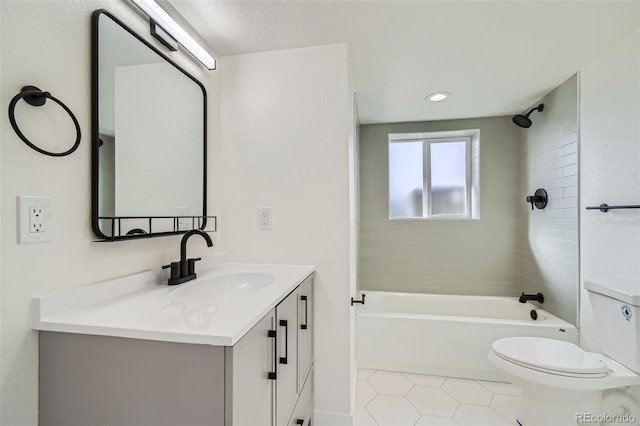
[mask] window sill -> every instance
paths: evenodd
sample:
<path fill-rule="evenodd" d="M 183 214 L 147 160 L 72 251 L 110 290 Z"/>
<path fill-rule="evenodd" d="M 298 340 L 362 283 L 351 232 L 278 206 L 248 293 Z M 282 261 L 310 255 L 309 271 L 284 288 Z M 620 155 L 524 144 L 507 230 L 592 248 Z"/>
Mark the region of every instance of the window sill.
<path fill-rule="evenodd" d="M 441 221 L 445 220 L 458 221 L 480 221 L 480 217 L 474 218 L 466 216 L 442 216 L 424 217 L 417 217 L 397 218 L 393 218 L 389 217 L 388 219 L 391 221 Z"/>

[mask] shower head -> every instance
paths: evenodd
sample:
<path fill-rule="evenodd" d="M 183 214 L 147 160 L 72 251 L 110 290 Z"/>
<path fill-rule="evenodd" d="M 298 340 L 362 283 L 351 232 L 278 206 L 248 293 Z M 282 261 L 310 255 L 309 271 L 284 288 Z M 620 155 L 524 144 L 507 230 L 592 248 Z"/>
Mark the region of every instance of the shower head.
<path fill-rule="evenodd" d="M 538 105 L 538 106 L 531 109 L 527 114 L 523 115 L 517 115 L 513 116 L 512 121 L 517 125 L 520 127 L 524 128 L 528 128 L 532 125 L 532 121 L 529 119 L 529 115 L 535 110 L 539 112 L 543 111 L 544 107 L 543 103 Z"/>
<path fill-rule="evenodd" d="M 512 119 L 515 124 L 520 127 L 524 128 L 528 128 L 532 125 L 532 121 L 528 118 L 528 113 L 525 117 L 525 115 L 514 115 Z"/>

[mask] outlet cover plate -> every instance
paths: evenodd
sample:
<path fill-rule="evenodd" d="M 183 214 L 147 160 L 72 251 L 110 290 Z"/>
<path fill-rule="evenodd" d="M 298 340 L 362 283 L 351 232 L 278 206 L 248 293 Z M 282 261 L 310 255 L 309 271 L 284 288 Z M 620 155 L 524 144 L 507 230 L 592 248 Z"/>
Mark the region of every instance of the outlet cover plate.
<path fill-rule="evenodd" d="M 258 230 L 272 230 L 272 213 L 270 207 L 258 207 Z"/>
<path fill-rule="evenodd" d="M 187 207 L 176 207 L 176 216 L 188 216 L 189 214 L 189 208 Z M 179 218 L 178 221 L 178 225 L 181 230 L 185 230 L 186 220 L 183 218 Z M 191 220 L 189 220 L 189 225 L 191 225 Z"/>
<path fill-rule="evenodd" d="M 33 243 L 38 243 L 52 241 L 53 237 L 53 223 L 52 219 L 53 207 L 53 198 L 42 196 L 17 196 L 17 220 L 18 244 Z M 33 213 L 33 209 L 37 209 L 37 216 Z M 35 226 L 36 231 L 31 230 L 31 226 Z"/>

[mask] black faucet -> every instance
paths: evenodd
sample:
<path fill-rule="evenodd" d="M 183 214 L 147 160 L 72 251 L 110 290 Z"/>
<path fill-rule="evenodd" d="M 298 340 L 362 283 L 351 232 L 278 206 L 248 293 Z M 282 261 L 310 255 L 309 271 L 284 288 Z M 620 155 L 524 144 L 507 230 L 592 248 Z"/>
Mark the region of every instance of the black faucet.
<path fill-rule="evenodd" d="M 190 237 L 194 235 L 201 235 L 205 240 L 208 247 L 212 247 L 213 243 L 209 235 L 203 231 L 195 229 L 188 232 L 183 235 L 180 245 L 180 261 L 172 262 L 168 265 L 164 265 L 162 269 L 171 268 L 171 274 L 167 285 L 177 285 L 192 280 L 196 278 L 195 267 L 195 262 L 201 260 L 201 258 L 187 258 L 187 242 Z"/>
<path fill-rule="evenodd" d="M 536 301 L 540 303 L 544 303 L 544 297 L 542 293 L 538 293 L 533 295 L 526 295 L 525 296 L 524 291 L 519 298 L 519 302 L 521 303 L 525 303 L 528 301 Z"/>

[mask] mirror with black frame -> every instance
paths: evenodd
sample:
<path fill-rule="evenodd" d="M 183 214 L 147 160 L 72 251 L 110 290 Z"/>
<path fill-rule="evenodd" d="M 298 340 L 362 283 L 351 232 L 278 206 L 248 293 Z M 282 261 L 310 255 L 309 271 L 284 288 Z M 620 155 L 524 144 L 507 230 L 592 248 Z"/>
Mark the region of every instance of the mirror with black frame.
<path fill-rule="evenodd" d="M 114 240 L 179 234 L 192 229 L 206 229 L 206 92 L 204 86 L 191 75 L 165 56 L 106 10 L 98 10 L 93 13 L 92 92 L 92 225 L 94 233 L 102 240 Z"/>

